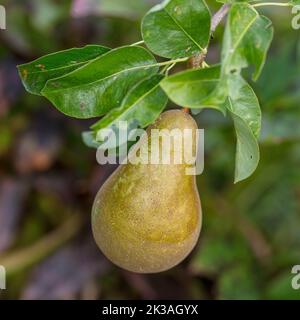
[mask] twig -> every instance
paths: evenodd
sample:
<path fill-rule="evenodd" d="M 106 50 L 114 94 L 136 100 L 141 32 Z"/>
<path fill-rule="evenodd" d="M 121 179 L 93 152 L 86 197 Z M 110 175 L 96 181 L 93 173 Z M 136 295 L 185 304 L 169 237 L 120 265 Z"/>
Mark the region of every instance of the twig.
<path fill-rule="evenodd" d="M 214 15 L 212 19 L 211 26 L 211 33 L 214 33 L 217 27 L 227 14 L 229 10 L 230 6 L 229 4 L 224 4 Z"/>
<path fill-rule="evenodd" d="M 212 18 L 211 24 L 211 28 L 210 30 L 211 34 L 213 34 L 218 26 L 228 13 L 230 6 L 229 4 L 224 4 L 214 15 Z M 201 66 L 206 56 L 207 52 L 208 51 L 204 51 L 199 54 L 194 56 L 191 58 L 189 63 L 192 68 L 196 68 Z"/>
<path fill-rule="evenodd" d="M 55 230 L 45 237 L 34 244 L 26 248 L 11 253 L 6 256 L 1 256 L 0 259 L 2 265 L 6 268 L 7 274 L 11 274 L 19 271 L 30 266 L 46 257 L 77 234 L 80 229 L 81 225 L 81 219 L 79 214 L 74 214 L 65 222 Z"/>
<path fill-rule="evenodd" d="M 224 4 L 214 15 L 212 18 L 211 24 L 211 28 L 210 30 L 211 34 L 213 34 L 218 26 L 228 13 L 230 6 L 229 4 Z M 201 67 L 205 59 L 207 54 L 207 50 L 205 50 L 200 53 L 190 58 L 188 62 L 188 69 L 193 69 Z M 185 112 L 189 112 L 189 108 L 185 106 L 184 110 Z"/>
<path fill-rule="evenodd" d="M 210 31 L 212 35 L 216 30 L 217 27 L 225 17 L 227 14 L 229 10 L 230 6 L 229 4 L 224 4 L 214 15 L 212 18 L 211 25 L 211 29 Z M 208 51 L 204 51 L 199 54 L 194 56 L 191 58 L 189 63 L 192 68 L 196 68 L 201 66 L 206 56 L 207 52 Z"/>

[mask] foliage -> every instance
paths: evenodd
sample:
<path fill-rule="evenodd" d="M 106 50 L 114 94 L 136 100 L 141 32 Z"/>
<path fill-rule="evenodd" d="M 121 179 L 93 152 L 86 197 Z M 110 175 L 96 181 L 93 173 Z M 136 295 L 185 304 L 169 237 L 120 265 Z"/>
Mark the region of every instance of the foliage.
<path fill-rule="evenodd" d="M 50 100 L 58 110 L 70 116 L 78 118 L 91 118 L 111 114 L 98 124 L 91 127 L 95 141 L 89 145 L 97 146 L 102 141 L 97 141 L 98 131 L 110 125 L 110 115 L 121 113 L 120 108 L 129 90 L 142 80 L 159 72 L 160 67 L 171 66 L 162 70 L 161 87 L 173 101 L 184 107 L 201 108 L 213 108 L 231 115 L 235 126 L 237 137 L 235 182 L 246 179 L 253 173 L 259 163 L 259 153 L 257 140 L 260 130 L 261 116 L 258 101 L 254 92 L 242 77 L 242 70 L 253 65 L 253 79 L 257 80 L 262 70 L 273 35 L 272 23 L 269 19 L 259 14 L 252 4 L 244 3 L 235 3 L 231 5 L 224 34 L 220 67 L 216 66 L 185 72 L 178 75 L 168 77 L 167 71 L 177 63 L 203 56 L 203 60 L 197 67 L 201 67 L 207 54 L 213 23 L 208 7 L 204 0 L 167 0 L 151 9 L 142 20 L 142 37 L 147 49 L 134 45 L 115 49 L 108 52 L 108 48 L 92 46 L 80 49 L 73 49 L 46 56 L 28 64 L 19 66 L 20 75 L 26 89 L 33 94 L 41 94 Z M 140 107 L 140 114 L 137 118 L 136 113 L 130 113 L 126 120 L 143 128 L 151 123 L 142 116 L 148 114 L 143 103 Z M 157 55 L 171 59 L 165 62 L 157 62 L 148 49 Z M 152 123 L 160 113 L 153 112 Z M 143 90 L 137 90 L 134 94 L 140 94 L 142 100 Z M 57 65 L 52 64 L 55 58 Z"/>

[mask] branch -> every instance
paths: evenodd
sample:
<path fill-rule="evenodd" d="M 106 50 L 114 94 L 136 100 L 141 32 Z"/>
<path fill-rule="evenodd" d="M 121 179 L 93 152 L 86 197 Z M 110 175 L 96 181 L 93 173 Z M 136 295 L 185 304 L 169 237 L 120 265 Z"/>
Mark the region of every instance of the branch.
<path fill-rule="evenodd" d="M 211 26 L 211 33 L 214 33 L 217 27 L 227 14 L 229 10 L 230 6 L 229 4 L 224 4 L 215 14 L 212 19 Z"/>
<path fill-rule="evenodd" d="M 214 15 L 212 18 L 210 31 L 212 35 L 214 33 L 217 27 L 227 14 L 229 10 L 230 6 L 229 4 L 224 4 Z M 192 69 L 200 67 L 203 63 L 206 57 L 207 53 L 206 49 L 205 51 L 202 52 L 190 58 L 188 62 L 188 69 L 192 68 Z M 190 108 L 187 107 L 183 108 L 183 111 L 189 113 L 189 109 Z"/>
<path fill-rule="evenodd" d="M 217 27 L 225 17 L 227 14 L 229 10 L 230 6 L 229 4 L 224 4 L 214 15 L 212 18 L 211 25 L 211 33 L 212 35 L 215 31 Z M 204 51 L 199 54 L 192 57 L 189 61 L 189 67 L 192 68 L 196 68 L 201 66 L 206 56 L 207 52 Z"/>

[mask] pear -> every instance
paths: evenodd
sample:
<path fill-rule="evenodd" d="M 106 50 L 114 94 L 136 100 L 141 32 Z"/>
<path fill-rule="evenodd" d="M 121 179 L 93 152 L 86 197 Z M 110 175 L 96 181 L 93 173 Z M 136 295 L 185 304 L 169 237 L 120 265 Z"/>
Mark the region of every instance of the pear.
<path fill-rule="evenodd" d="M 92 227 L 95 240 L 97 244 L 106 257 L 121 268 L 138 273 L 156 273 L 170 269 L 185 259 L 197 243 L 202 223 L 202 216 L 200 200 L 196 184 L 195 175 L 186 175 L 186 168 L 193 166 L 187 161 L 179 164 L 174 160 L 168 164 L 158 163 L 154 164 L 142 162 L 146 155 L 150 156 L 158 143 L 151 145 L 151 129 L 166 130 L 176 129 L 178 133 L 188 128 L 192 133 L 192 138 L 190 142 L 194 153 L 196 149 L 196 132 L 197 126 L 194 120 L 188 113 L 178 110 L 172 110 L 161 114 L 157 121 L 146 130 L 148 138 L 143 136 L 137 145 L 129 151 L 127 164 L 121 164 L 115 172 L 109 177 L 96 196 L 92 212 Z M 162 149 L 162 141 L 158 140 L 159 146 L 158 150 L 163 153 L 168 151 L 172 156 L 177 153 L 175 143 L 166 151 Z M 167 136 L 169 131 L 164 130 Z"/>

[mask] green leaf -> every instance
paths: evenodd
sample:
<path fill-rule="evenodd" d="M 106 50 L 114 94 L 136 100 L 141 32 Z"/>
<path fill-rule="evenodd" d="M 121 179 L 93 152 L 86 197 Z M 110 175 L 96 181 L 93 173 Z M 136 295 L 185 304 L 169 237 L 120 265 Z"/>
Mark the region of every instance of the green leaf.
<path fill-rule="evenodd" d="M 230 98 L 234 103 L 234 107 L 229 109 L 244 120 L 247 125 L 251 130 L 253 134 L 256 138 L 259 136 L 261 128 L 261 112 L 259 102 L 253 90 L 247 82 L 239 75 L 232 75 L 227 79 L 228 93 Z"/>
<path fill-rule="evenodd" d="M 239 182 L 251 176 L 256 169 L 258 165 L 259 161 L 259 149 L 257 141 L 252 132 L 243 119 L 231 112 L 234 123 L 237 136 L 236 162 L 235 175 L 235 183 Z M 229 98 L 229 104 L 234 106 L 234 104 Z"/>
<path fill-rule="evenodd" d="M 234 123 L 237 137 L 236 161 L 235 176 L 235 183 L 243 180 L 249 177 L 254 172 L 258 165 L 260 156 L 259 153 L 259 148 L 257 140 L 261 125 L 261 113 L 258 100 L 255 94 L 251 88 L 242 77 L 234 75 L 228 80 L 229 94 L 226 104 L 227 108 L 230 112 Z"/>
<path fill-rule="evenodd" d="M 222 51 L 222 61 L 223 73 L 228 74 L 234 71 L 240 72 L 241 69 L 253 65 L 254 67 L 253 79 L 256 80 L 260 74 L 266 59 L 266 55 L 271 43 L 273 36 L 273 29 L 271 21 L 267 18 L 258 14 L 256 10 L 249 5 L 244 3 L 239 3 L 232 6 L 227 22 Z"/>
<path fill-rule="evenodd" d="M 132 120 L 136 120 L 136 126 L 143 128 L 154 122 L 166 106 L 168 100 L 166 95 L 160 87 L 159 84 L 163 77 L 162 75 L 155 75 L 137 84 L 128 94 L 125 98 L 120 108 L 114 109 L 92 127 L 93 131 L 99 131 L 104 128 L 109 128 L 118 127 L 119 121 L 123 121 L 132 122 Z"/>
<path fill-rule="evenodd" d="M 259 77 L 265 64 L 267 53 L 269 49 L 274 35 L 274 31 L 271 20 L 264 16 L 259 16 L 256 20 L 243 40 L 244 54 L 247 61 L 247 66 L 252 65 L 254 66 L 253 80 L 257 80 Z"/>
<path fill-rule="evenodd" d="M 227 20 L 224 36 L 222 51 L 222 66 L 225 72 L 226 73 L 230 73 L 231 69 L 237 68 L 241 69 L 239 63 L 244 66 L 244 60 L 239 53 L 239 49 L 246 34 L 251 27 L 255 21 L 258 15 L 257 11 L 249 5 L 240 3 L 232 5 Z"/>
<path fill-rule="evenodd" d="M 94 45 L 89 45 L 82 48 L 75 48 L 58 52 L 44 56 L 32 62 L 18 66 L 19 73 L 22 80 L 23 84 L 27 91 L 33 94 L 40 95 L 43 88 L 48 80 L 62 76 L 71 72 L 86 64 L 90 61 L 108 52 L 110 49 L 102 46 Z"/>
<path fill-rule="evenodd" d="M 200 52 L 207 47 L 210 37 L 210 28 L 211 20 L 210 13 L 204 0 L 167 0 L 151 9 L 142 21 L 142 33 L 144 41 L 151 51 L 160 56 L 173 59 L 191 56 Z"/>
<path fill-rule="evenodd" d="M 145 49 L 141 47 L 126 46 L 111 51 L 103 55 L 77 70 L 72 72 L 66 76 L 48 81 L 42 93 L 46 97 L 55 105 L 58 110 L 70 116 L 78 118 L 88 118 L 102 115 L 114 108 L 120 106 L 124 97 L 131 88 L 138 82 L 147 77 L 156 73 L 159 69 L 155 58 Z"/>
<path fill-rule="evenodd" d="M 226 93 L 224 90 L 224 85 L 220 85 L 220 65 L 216 65 L 209 68 L 190 70 L 182 72 L 166 78 L 161 82 L 161 86 L 172 101 L 181 106 L 192 108 L 200 108 L 209 107 L 224 111 L 222 105 L 226 98 Z"/>

